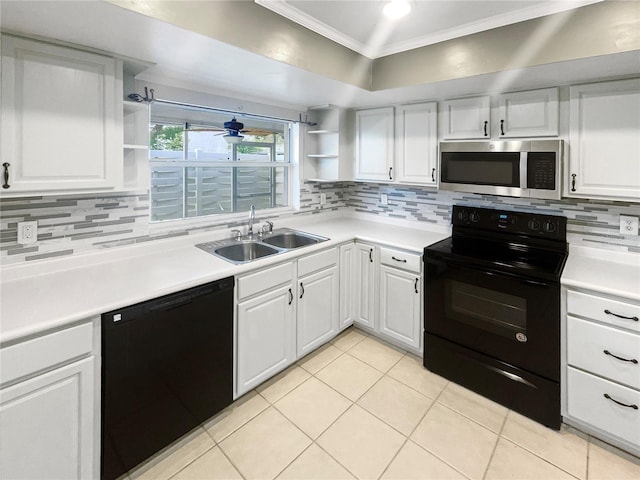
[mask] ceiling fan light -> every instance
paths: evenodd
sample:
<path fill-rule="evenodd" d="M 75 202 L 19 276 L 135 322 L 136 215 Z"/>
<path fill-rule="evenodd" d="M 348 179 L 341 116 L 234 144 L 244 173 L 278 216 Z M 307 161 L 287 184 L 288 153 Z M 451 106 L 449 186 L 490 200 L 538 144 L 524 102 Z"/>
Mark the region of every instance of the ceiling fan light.
<path fill-rule="evenodd" d="M 383 10 L 383 14 L 388 18 L 392 20 L 396 20 L 405 16 L 411 11 L 411 6 L 407 0 L 392 0 L 384 6 Z"/>
<path fill-rule="evenodd" d="M 237 144 L 242 142 L 244 137 L 238 134 L 234 135 L 228 134 L 223 136 L 223 137 L 228 144 Z"/>

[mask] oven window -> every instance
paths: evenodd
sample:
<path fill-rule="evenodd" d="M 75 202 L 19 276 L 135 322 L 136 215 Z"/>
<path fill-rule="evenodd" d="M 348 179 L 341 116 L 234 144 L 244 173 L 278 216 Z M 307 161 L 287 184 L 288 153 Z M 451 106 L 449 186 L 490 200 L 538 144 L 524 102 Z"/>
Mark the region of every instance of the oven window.
<path fill-rule="evenodd" d="M 515 340 L 517 333 L 526 334 L 527 304 L 526 298 L 520 297 L 454 280 L 446 280 L 446 301 L 447 317 L 489 332 L 507 337 Z"/>
<path fill-rule="evenodd" d="M 472 153 L 466 152 L 442 152 L 442 181 L 449 183 L 503 186 L 508 187 L 520 187 L 520 153 L 514 152 Z"/>

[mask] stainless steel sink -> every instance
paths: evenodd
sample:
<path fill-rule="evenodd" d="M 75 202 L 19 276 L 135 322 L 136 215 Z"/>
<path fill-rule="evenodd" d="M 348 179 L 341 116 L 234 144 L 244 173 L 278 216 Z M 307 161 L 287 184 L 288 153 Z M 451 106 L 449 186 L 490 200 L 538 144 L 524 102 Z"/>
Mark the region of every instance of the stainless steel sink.
<path fill-rule="evenodd" d="M 224 259 L 232 263 L 239 264 L 249 262 L 260 258 L 285 252 L 294 249 L 319 243 L 328 240 L 328 238 L 318 236 L 286 228 L 282 228 L 274 231 L 251 239 L 243 238 L 209 242 L 195 245 L 199 248 L 209 253 Z"/>
<path fill-rule="evenodd" d="M 241 242 L 217 248 L 214 251 L 215 254 L 236 263 L 242 263 L 266 256 L 275 254 L 280 252 L 279 250 L 263 243 L 254 241 L 241 241 Z"/>
<path fill-rule="evenodd" d="M 327 240 L 327 238 L 317 236 L 293 230 L 281 231 L 277 231 L 264 237 L 262 241 L 267 244 L 286 249 L 288 250 L 315 244 Z"/>

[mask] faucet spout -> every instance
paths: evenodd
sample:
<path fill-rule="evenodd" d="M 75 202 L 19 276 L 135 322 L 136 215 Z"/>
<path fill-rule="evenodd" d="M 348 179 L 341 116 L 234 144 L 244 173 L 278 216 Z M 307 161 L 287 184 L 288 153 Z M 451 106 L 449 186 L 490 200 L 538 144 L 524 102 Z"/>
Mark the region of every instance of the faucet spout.
<path fill-rule="evenodd" d="M 255 205 L 251 205 L 250 207 L 249 216 L 248 230 L 247 234 L 249 238 L 252 238 L 253 234 L 253 226 L 255 219 Z"/>

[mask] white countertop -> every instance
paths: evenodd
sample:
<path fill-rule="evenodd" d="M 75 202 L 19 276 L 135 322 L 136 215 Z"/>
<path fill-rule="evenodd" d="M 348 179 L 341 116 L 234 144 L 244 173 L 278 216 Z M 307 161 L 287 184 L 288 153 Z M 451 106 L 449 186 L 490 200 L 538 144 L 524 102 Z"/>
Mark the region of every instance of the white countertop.
<path fill-rule="evenodd" d="M 622 297 L 640 303 L 640 254 L 617 252 L 593 248 L 572 246 L 562 276 L 562 282 L 563 286 L 579 288 Z"/>
<path fill-rule="evenodd" d="M 287 226 L 329 238 L 329 241 L 290 252 L 271 256 L 241 265 L 234 265 L 197 248 L 195 244 L 220 239 L 221 233 L 211 232 L 127 247 L 123 247 L 31 264 L 3 268 L 0 286 L 0 344 L 5 343 L 140 302 L 223 278 L 262 268 L 356 239 L 422 253 L 424 247 L 450 236 L 449 229 L 439 226 L 424 229 L 410 228 L 396 224 L 325 214 L 320 218 L 298 218 L 285 222 L 276 222 L 276 228 Z"/>

